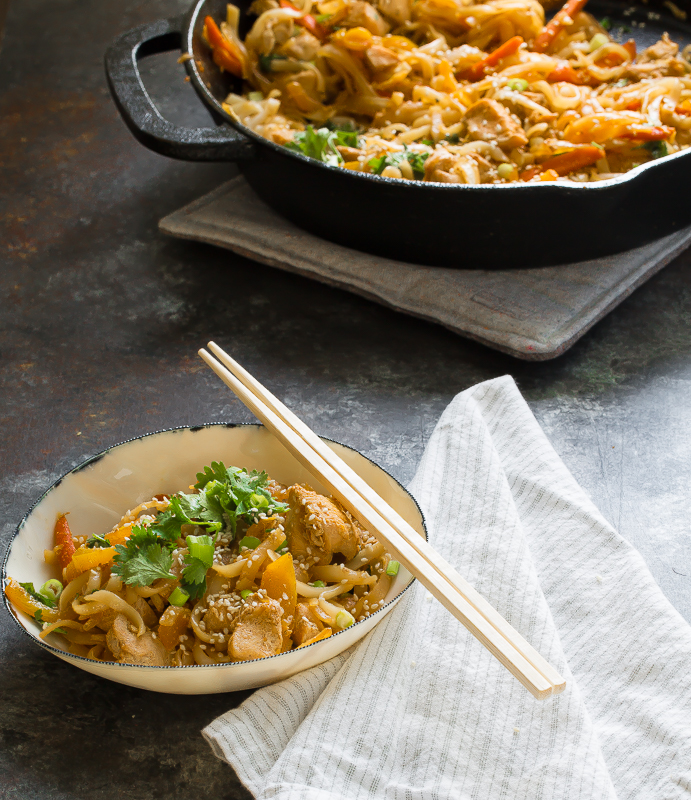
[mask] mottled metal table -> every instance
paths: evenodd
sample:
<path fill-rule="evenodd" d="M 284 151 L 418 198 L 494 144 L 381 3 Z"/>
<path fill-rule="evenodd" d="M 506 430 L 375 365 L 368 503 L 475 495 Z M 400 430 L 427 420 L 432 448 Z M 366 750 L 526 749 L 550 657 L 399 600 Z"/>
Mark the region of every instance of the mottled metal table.
<path fill-rule="evenodd" d="M 217 420 L 246 421 L 251 417 L 198 360 L 196 350 L 211 337 L 228 348 L 318 431 L 357 447 L 406 482 L 410 479 L 437 417 L 454 394 L 476 382 L 505 373 L 513 374 L 558 452 L 608 519 L 640 549 L 671 602 L 691 623 L 691 539 L 687 523 L 691 478 L 691 253 L 687 253 L 633 295 L 564 356 L 548 363 L 521 363 L 460 338 L 439 327 L 398 314 L 360 298 L 202 246 L 167 239 L 156 231 L 159 218 L 234 175 L 233 166 L 175 163 L 139 147 L 122 124 L 109 97 L 102 69 L 103 50 L 115 35 L 142 22 L 179 13 L 185 3 L 172 1 L 15 0 L 10 6 L 0 63 L 0 222 L 2 228 L 1 315 L 1 550 L 27 507 L 58 476 L 85 457 L 128 437 L 169 426 Z M 198 732 L 211 718 L 241 701 L 243 696 L 167 697 L 107 683 L 77 671 L 20 638 L 4 611 L 0 616 L 0 798 L 151 798 L 179 796 L 218 800 L 248 797 L 229 767 L 214 759 Z M 190 125 L 208 122 L 173 55 L 152 57 L 144 64 L 146 82 L 165 115 Z"/>

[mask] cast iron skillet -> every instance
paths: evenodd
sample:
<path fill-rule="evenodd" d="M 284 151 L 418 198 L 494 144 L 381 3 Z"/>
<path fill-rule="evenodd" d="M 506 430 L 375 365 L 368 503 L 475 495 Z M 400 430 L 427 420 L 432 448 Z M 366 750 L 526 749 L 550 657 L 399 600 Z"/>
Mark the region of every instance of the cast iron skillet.
<path fill-rule="evenodd" d="M 691 149 L 642 166 L 613 181 L 578 185 L 460 185 L 399 181 L 328 166 L 269 142 L 236 122 L 220 106 L 229 91 L 240 91 L 239 81 L 216 67 L 200 37 L 205 15 L 225 19 L 226 0 L 195 0 L 188 15 L 143 25 L 119 37 L 106 53 L 106 71 L 112 94 L 125 121 L 138 140 L 157 153 L 184 160 L 235 161 L 247 181 L 264 202 L 302 228 L 338 244 L 391 258 L 431 265 L 488 269 L 572 262 L 620 252 L 668 234 L 691 223 Z M 144 56 L 179 48 L 195 57 L 185 63 L 194 87 L 219 127 L 183 129 L 165 120 L 154 106 L 142 83 L 136 62 Z M 593 6 L 593 13 L 627 23 L 645 21 L 645 27 L 631 29 L 640 47 L 654 43 L 665 29 L 684 46 L 691 38 L 691 28 L 669 17 L 659 21 L 650 20 L 646 9 L 638 8 L 622 17 L 623 5 L 604 2 Z M 235 0 L 242 10 L 241 35 L 245 34 L 254 20 L 245 13 L 251 0 Z"/>

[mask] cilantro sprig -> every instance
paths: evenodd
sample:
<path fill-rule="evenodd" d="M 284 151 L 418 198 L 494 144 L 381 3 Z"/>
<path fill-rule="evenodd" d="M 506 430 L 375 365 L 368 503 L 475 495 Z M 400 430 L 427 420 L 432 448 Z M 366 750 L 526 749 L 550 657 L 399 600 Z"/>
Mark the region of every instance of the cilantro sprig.
<path fill-rule="evenodd" d="M 119 575 L 126 584 L 137 586 L 147 586 L 159 579 L 175 579 L 176 576 L 171 573 L 172 559 L 171 545 L 175 544 L 165 539 L 149 528 L 138 526 L 133 526 L 132 533 L 125 543 L 116 545 L 116 552 L 112 569 L 113 573 Z"/>
<path fill-rule="evenodd" d="M 351 129 L 337 128 L 333 126 L 320 128 L 316 130 L 309 124 L 304 131 L 295 134 L 292 141 L 286 143 L 285 147 L 289 149 L 330 165 L 337 166 L 344 161 L 337 147 L 344 146 L 356 148 L 360 148 L 360 138 L 356 130 Z"/>
<path fill-rule="evenodd" d="M 133 526 L 131 535 L 124 544 L 116 545 L 112 572 L 120 576 L 126 584 L 137 586 L 147 586 L 159 579 L 175 579 L 176 575 L 171 572 L 174 549 L 181 545 L 183 525 L 192 525 L 205 531 L 202 535 L 184 537 L 188 547 L 181 578 L 181 587 L 195 600 L 206 592 L 206 574 L 212 565 L 216 541 L 220 533 L 235 539 L 240 519 L 249 525 L 258 518 L 259 512 L 269 516 L 287 511 L 287 505 L 275 500 L 268 490 L 268 477 L 266 473 L 225 466 L 222 462 L 213 462 L 196 475 L 195 494 L 178 493 L 170 497 L 170 506 L 146 526 Z M 102 547 L 103 537 L 94 536 L 92 546 Z"/>
<path fill-rule="evenodd" d="M 387 166 L 391 166 L 398 167 L 402 162 L 407 161 L 412 166 L 414 177 L 420 179 L 424 176 L 424 164 L 430 153 L 418 153 L 410 150 L 404 145 L 404 150 L 399 152 L 383 155 L 370 160 L 368 163 L 374 174 L 380 175 Z"/>

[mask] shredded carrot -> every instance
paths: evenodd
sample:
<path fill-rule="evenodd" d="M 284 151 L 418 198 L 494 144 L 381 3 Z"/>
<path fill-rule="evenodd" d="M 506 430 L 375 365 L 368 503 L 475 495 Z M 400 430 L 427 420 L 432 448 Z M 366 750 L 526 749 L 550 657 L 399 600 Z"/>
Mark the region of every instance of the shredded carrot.
<path fill-rule="evenodd" d="M 578 169 L 592 165 L 602 158 L 605 152 L 603 148 L 592 146 L 584 146 L 562 153 L 556 154 L 540 164 L 528 168 L 521 173 L 521 180 L 528 181 L 539 175 L 541 180 L 554 180 L 559 177 L 563 177 Z"/>
<path fill-rule="evenodd" d="M 547 77 L 548 83 L 567 82 L 578 85 L 583 85 L 585 82 L 576 70 L 570 64 L 564 64 L 555 68 Z"/>
<path fill-rule="evenodd" d="M 224 36 L 211 16 L 206 16 L 204 23 L 204 33 L 211 47 L 213 60 L 218 66 L 239 77 L 243 75 L 243 55 L 231 40 Z"/>
<path fill-rule="evenodd" d="M 476 81 L 484 77 L 485 69 L 496 66 L 501 60 L 515 54 L 523 43 L 524 41 L 521 36 L 514 36 L 505 42 L 471 67 L 464 76 L 469 80 Z"/>
<path fill-rule="evenodd" d="M 312 14 L 305 14 L 296 20 L 297 24 L 303 27 L 321 41 L 323 41 L 328 37 L 329 33 L 325 27 L 320 24 Z M 290 8 L 297 11 L 301 11 L 288 0 L 279 0 L 281 8 Z"/>
<path fill-rule="evenodd" d="M 588 0 L 568 0 L 564 6 L 558 11 L 550 22 L 543 28 L 534 41 L 532 48 L 534 52 L 545 52 L 552 43 L 560 31 L 571 24 L 575 16 L 582 11 Z"/>
<path fill-rule="evenodd" d="M 65 514 L 60 514 L 57 519 L 54 532 L 55 541 L 56 545 L 55 550 L 61 568 L 65 568 L 71 561 L 76 550 L 72 535 Z"/>
<path fill-rule="evenodd" d="M 676 133 L 676 129 L 672 127 L 664 126 L 644 127 L 632 126 L 630 130 L 622 134 L 622 138 L 639 140 L 644 141 L 652 141 L 673 140 Z"/>

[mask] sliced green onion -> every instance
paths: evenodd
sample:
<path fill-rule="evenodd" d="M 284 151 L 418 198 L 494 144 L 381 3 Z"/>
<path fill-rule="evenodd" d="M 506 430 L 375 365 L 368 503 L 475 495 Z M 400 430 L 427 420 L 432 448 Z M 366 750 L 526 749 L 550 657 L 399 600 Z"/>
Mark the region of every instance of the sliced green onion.
<path fill-rule="evenodd" d="M 46 598 L 54 604 L 60 596 L 63 590 L 63 584 L 57 579 L 50 579 L 44 583 L 38 593 L 40 595 Z"/>
<path fill-rule="evenodd" d="M 326 585 L 324 581 L 318 580 L 308 584 L 314 587 L 325 587 Z"/>
<path fill-rule="evenodd" d="M 256 493 L 252 493 L 249 499 L 250 506 L 259 510 L 269 507 L 270 501 L 266 496 Z"/>
<path fill-rule="evenodd" d="M 400 563 L 393 560 L 388 563 L 386 570 L 386 575 L 391 576 L 395 576 L 398 574 Z"/>
<path fill-rule="evenodd" d="M 250 536 L 245 536 L 240 540 L 239 544 L 240 548 L 254 549 L 260 544 L 260 540 L 256 537 Z"/>
<path fill-rule="evenodd" d="M 282 555 L 288 552 L 288 545 L 287 540 L 284 540 L 284 541 L 275 551 L 277 554 Z"/>
<path fill-rule="evenodd" d="M 240 592 L 241 597 L 244 601 L 249 595 L 253 594 L 253 590 L 249 589 L 245 589 Z"/>
<path fill-rule="evenodd" d="M 591 38 L 589 45 L 589 52 L 593 52 L 603 46 L 609 43 L 609 37 L 605 34 L 601 33 L 597 33 Z"/>
<path fill-rule="evenodd" d="M 176 587 L 173 591 L 168 598 L 169 603 L 174 606 L 183 606 L 190 599 L 190 595 L 180 587 Z"/>
<path fill-rule="evenodd" d="M 337 613 L 334 623 L 336 627 L 340 629 L 344 629 L 349 627 L 354 624 L 355 620 L 353 616 L 346 610 L 342 610 Z"/>
<path fill-rule="evenodd" d="M 254 91 L 248 93 L 248 99 L 253 102 L 258 102 L 263 100 L 264 96 L 262 92 L 258 91 Z"/>
<path fill-rule="evenodd" d="M 524 79 L 519 78 L 515 78 L 508 81 L 507 85 L 509 89 L 516 91 L 521 92 L 525 91 L 529 86 L 528 82 Z"/>
<path fill-rule="evenodd" d="M 187 536 L 186 539 L 191 558 L 198 558 L 209 569 L 213 563 L 213 559 L 215 547 L 214 539 L 211 536 L 205 535 L 199 536 Z"/>

